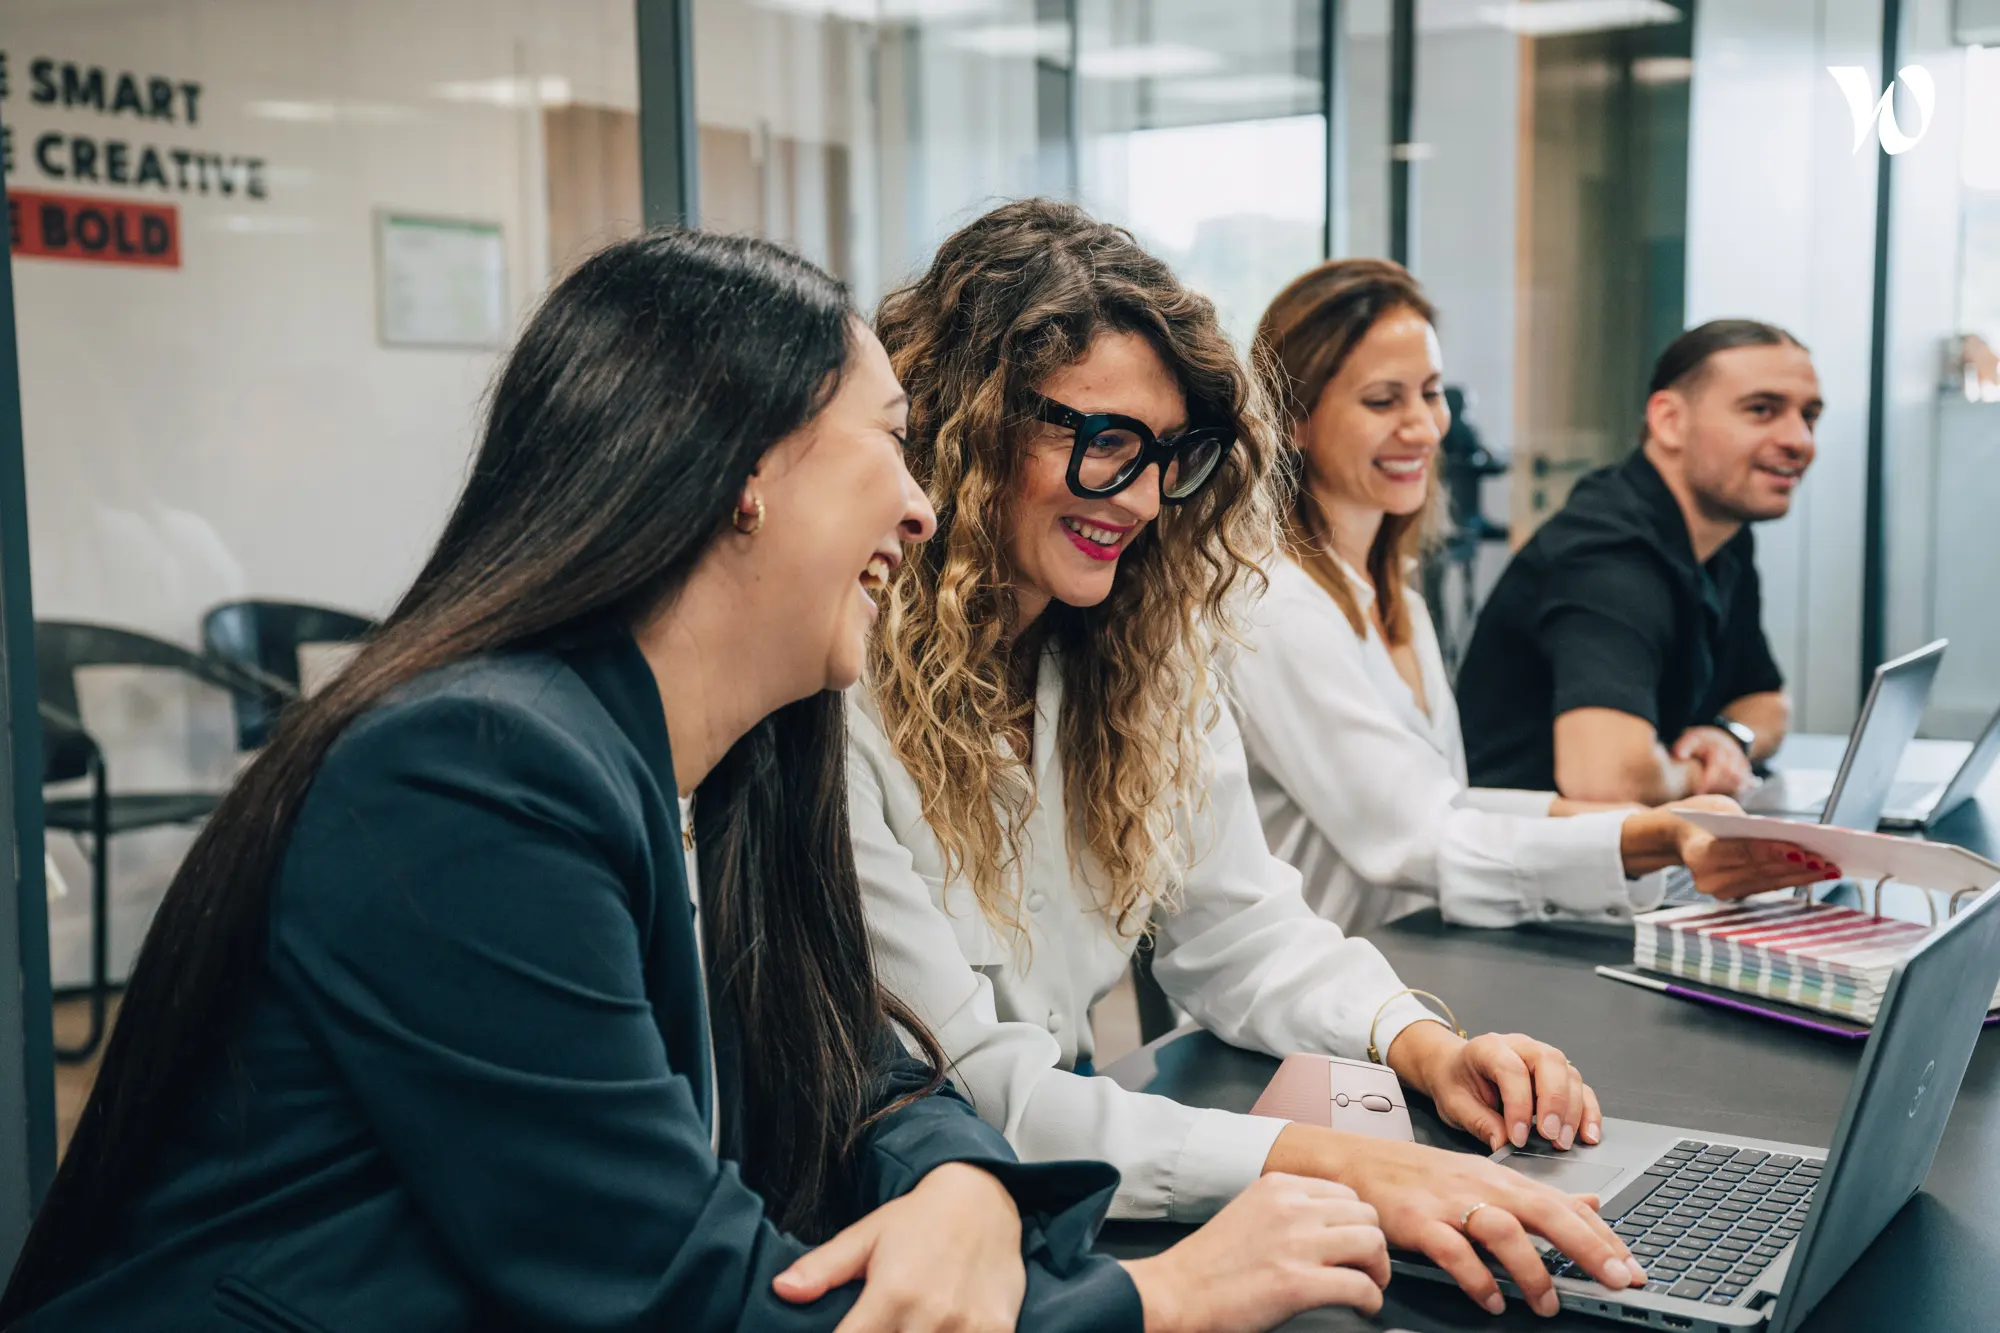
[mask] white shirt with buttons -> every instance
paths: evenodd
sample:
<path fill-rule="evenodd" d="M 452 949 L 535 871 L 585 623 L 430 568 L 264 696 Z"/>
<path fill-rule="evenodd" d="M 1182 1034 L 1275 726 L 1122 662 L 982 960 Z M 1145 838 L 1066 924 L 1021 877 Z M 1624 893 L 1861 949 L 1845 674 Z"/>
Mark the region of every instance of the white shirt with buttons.
<path fill-rule="evenodd" d="M 1200 1221 L 1255 1181 L 1284 1122 L 1180 1104 L 1072 1072 L 1094 1054 L 1089 1009 L 1125 975 L 1136 940 L 1118 935 L 1069 861 L 1061 774 L 1054 761 L 1062 682 L 1052 653 L 1039 668 L 1032 762 L 1037 803 L 1027 818 L 1018 884 L 1027 937 L 1011 940 L 992 928 L 964 878 L 944 879 L 942 852 L 924 819 L 916 784 L 892 753 L 872 703 L 859 686 L 848 695 L 850 818 L 876 964 L 884 984 L 930 1026 L 948 1056 L 953 1083 L 1026 1160 L 1107 1160 L 1123 1174 L 1112 1216 Z M 1278 1055 L 1306 1051 L 1365 1058 L 1371 1020 L 1387 1000 L 1376 1039 L 1385 1051 L 1406 1025 L 1429 1016 L 1409 995 L 1390 1000 L 1404 985 L 1376 948 L 1314 915 L 1300 896 L 1298 874 L 1267 849 L 1252 800 L 1240 735 L 1226 707 L 1208 733 L 1206 806 L 1180 821 L 1184 845 L 1196 848 L 1177 912 L 1161 914 L 1153 970 L 1164 990 L 1206 1028 L 1233 1044 Z"/>
<path fill-rule="evenodd" d="M 702 920 L 698 856 L 694 833 L 693 798 L 681 795 L 679 802 L 686 881 L 693 913 L 693 931 L 704 1006 L 708 1009 L 713 1000 L 708 991 L 705 961 L 705 924 Z M 710 1008 L 710 1039 L 708 1045 L 708 1062 L 709 1116 L 711 1123 L 711 1150 L 719 1153 L 720 1131 L 720 1114 L 713 1020 Z"/>
<path fill-rule="evenodd" d="M 1623 920 L 1661 900 L 1662 877 L 1627 880 L 1619 850 L 1624 811 L 1550 819 L 1552 793 L 1470 788 L 1456 706 L 1427 608 L 1415 591 L 1406 594 L 1428 713 L 1420 706 L 1372 624 L 1358 636 L 1332 597 L 1299 565 L 1281 556 L 1272 562 L 1266 594 L 1249 610 L 1244 644 L 1228 662 L 1255 798 L 1271 848 L 1301 872 L 1306 899 L 1320 915 L 1356 933 L 1432 904 L 1455 923 L 1501 928 L 1533 919 Z M 1364 611 L 1375 597 L 1369 580 L 1340 564 Z"/>

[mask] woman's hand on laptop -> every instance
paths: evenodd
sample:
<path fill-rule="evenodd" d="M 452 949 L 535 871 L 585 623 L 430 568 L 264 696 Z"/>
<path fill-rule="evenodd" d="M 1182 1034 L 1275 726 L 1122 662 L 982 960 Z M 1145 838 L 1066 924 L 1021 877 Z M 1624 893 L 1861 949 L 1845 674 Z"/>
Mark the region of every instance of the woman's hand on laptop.
<path fill-rule="evenodd" d="M 1405 1028 L 1390 1046 L 1385 1060 L 1405 1085 L 1430 1096 L 1441 1119 L 1475 1136 L 1495 1151 L 1509 1143 L 1520 1149 L 1536 1133 L 1564 1151 L 1579 1137 L 1588 1145 L 1599 1142 L 1602 1118 L 1596 1096 L 1561 1050 L 1523 1034 L 1484 1034 L 1467 1041 L 1437 1022 L 1416 1022 Z"/>
<path fill-rule="evenodd" d="M 1476 1303 L 1494 1315 L 1504 1309 L 1504 1298 L 1480 1251 L 1497 1259 L 1537 1313 L 1552 1316 L 1560 1306 L 1554 1283 L 1529 1235 L 1542 1235 L 1605 1286 L 1617 1291 L 1645 1280 L 1643 1271 L 1626 1246 L 1597 1214 L 1595 1199 L 1567 1194 L 1476 1155 L 1356 1135 L 1295 1123 L 1280 1133 L 1265 1169 L 1328 1175 L 1352 1186 L 1361 1201 L 1373 1205 L 1390 1246 L 1421 1252 L 1446 1271 Z"/>

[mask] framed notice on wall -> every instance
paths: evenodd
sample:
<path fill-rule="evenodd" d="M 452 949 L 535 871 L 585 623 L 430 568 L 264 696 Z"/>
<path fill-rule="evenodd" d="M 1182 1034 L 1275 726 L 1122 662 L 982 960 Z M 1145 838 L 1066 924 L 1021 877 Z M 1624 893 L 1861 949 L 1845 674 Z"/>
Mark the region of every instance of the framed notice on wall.
<path fill-rule="evenodd" d="M 389 346 L 486 349 L 502 346 L 506 333 L 506 269 L 502 230 L 498 223 L 379 211 L 376 215 L 378 325 L 380 341 Z"/>

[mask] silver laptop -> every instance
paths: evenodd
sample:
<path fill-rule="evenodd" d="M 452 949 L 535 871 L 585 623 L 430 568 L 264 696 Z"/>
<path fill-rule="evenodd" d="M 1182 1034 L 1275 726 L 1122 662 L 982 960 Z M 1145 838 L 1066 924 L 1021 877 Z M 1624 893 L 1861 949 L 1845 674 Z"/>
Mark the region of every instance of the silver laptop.
<path fill-rule="evenodd" d="M 1903 753 L 1917 732 L 1948 641 L 1942 639 L 1877 667 L 1866 700 L 1838 770 L 1782 770 L 1741 802 L 1748 813 L 1815 820 L 1823 824 L 1874 831 L 1888 802 Z"/>
<path fill-rule="evenodd" d="M 1880 822 L 1881 828 L 1897 830 L 1924 830 L 1945 819 L 1976 795 L 2000 755 L 2000 709 L 1996 711 L 1956 772 L 1947 783 L 1898 782 L 1892 790 Z"/>
<path fill-rule="evenodd" d="M 1613 1291 L 1579 1275 L 1560 1253 L 1544 1252 L 1564 1309 L 1634 1325 L 1696 1333 L 1749 1329 L 1793 1333 L 1926 1179 L 2000 975 L 2000 888 L 1993 888 L 1929 939 L 1895 969 L 1829 1149 L 1606 1118 L 1603 1144 L 1558 1154 L 1547 1148 L 1503 1149 L 1493 1159 L 1569 1192 L 1594 1192 L 1607 1201 L 1601 1212 L 1638 1255 L 1650 1279 L 1643 1290 Z M 1422 1256 L 1399 1251 L 1391 1256 L 1394 1270 L 1438 1281 L 1451 1280 Z M 1518 1299 L 1519 1289 L 1502 1275 L 1502 1289 Z"/>

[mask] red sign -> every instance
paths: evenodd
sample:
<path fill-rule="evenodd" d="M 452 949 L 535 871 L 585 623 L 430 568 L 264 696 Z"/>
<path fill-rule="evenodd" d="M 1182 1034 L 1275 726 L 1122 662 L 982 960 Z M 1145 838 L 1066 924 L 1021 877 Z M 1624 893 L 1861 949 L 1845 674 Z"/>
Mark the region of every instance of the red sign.
<path fill-rule="evenodd" d="M 7 196 L 9 229 L 13 255 L 174 268 L 180 267 L 178 210 L 172 205 L 127 202 L 86 196 L 10 191 Z"/>

